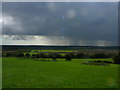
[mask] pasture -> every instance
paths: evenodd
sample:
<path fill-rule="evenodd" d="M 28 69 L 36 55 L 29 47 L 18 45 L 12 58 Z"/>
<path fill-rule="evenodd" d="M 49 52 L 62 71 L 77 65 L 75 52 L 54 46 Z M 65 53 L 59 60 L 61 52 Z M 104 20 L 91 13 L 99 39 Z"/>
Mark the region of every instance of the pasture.
<path fill-rule="evenodd" d="M 112 61 L 112 59 L 111 58 L 99 59 L 72 59 L 72 61 L 65 61 L 65 59 L 56 59 L 58 60 L 54 62 L 50 59 L 46 59 L 50 61 L 41 61 L 38 59 L 27 58 L 21 57 L 22 58 L 14 57 L 3 57 L 2 62 L 3 74 L 2 72 L 3 79 L 3 83 L 2 81 L 3 88 L 117 88 L 118 86 L 118 65 L 116 64 L 110 64 L 105 66 L 95 65 L 86 65 L 82 64 L 83 62 L 97 60 L 101 60 Z"/>

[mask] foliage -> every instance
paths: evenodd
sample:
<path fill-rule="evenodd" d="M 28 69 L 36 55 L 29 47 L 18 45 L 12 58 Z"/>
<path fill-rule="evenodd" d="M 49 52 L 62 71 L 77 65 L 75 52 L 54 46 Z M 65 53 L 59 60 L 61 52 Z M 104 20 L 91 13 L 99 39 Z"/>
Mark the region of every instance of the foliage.
<path fill-rule="evenodd" d="M 36 58 L 36 55 L 34 54 L 32 54 L 32 58 Z"/>
<path fill-rule="evenodd" d="M 6 56 L 5 53 L 2 52 L 2 57 L 5 57 Z"/>
<path fill-rule="evenodd" d="M 71 61 L 72 57 L 72 55 L 68 53 L 69 54 L 65 54 L 65 57 L 66 61 Z"/>
<path fill-rule="evenodd" d="M 75 58 L 75 53 L 71 53 L 73 52 L 70 53 L 68 54 L 72 57 L 70 58 Z"/>
<path fill-rule="evenodd" d="M 118 55 L 120 54 L 116 55 L 113 57 L 114 63 L 115 64 L 120 64 L 120 55 Z"/>
<path fill-rule="evenodd" d="M 40 54 L 35 54 L 36 59 L 37 58 L 40 58 Z"/>
<path fill-rule="evenodd" d="M 103 53 L 95 53 L 90 57 L 93 58 L 108 58 L 109 56 L 107 54 Z"/>
<path fill-rule="evenodd" d="M 53 61 L 56 61 L 56 57 L 54 56 L 52 57 Z"/>
<path fill-rule="evenodd" d="M 6 57 L 10 57 L 11 55 L 10 51 L 9 53 L 8 51 L 6 54 Z"/>
<path fill-rule="evenodd" d="M 87 55 L 83 53 L 77 53 L 76 56 L 76 58 L 87 58 Z"/>
<path fill-rule="evenodd" d="M 40 53 L 40 57 L 42 58 L 46 58 L 48 56 L 46 54 L 42 53 Z"/>
<path fill-rule="evenodd" d="M 25 55 L 27 58 L 31 56 L 29 55 L 31 54 L 27 53 Z"/>
<path fill-rule="evenodd" d="M 61 55 L 58 53 L 49 53 L 47 57 L 50 58 L 56 57 L 57 58 L 61 58 Z"/>
<path fill-rule="evenodd" d="M 24 53 L 19 53 L 15 56 L 20 57 L 24 57 Z"/>

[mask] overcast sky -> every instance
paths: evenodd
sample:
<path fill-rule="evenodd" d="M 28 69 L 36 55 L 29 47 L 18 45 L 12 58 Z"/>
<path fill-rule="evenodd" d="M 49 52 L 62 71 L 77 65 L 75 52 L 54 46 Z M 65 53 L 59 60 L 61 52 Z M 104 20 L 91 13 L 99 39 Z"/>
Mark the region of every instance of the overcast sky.
<path fill-rule="evenodd" d="M 55 2 L 57 3 L 51 2 L 15 2 L 17 3 L 13 2 L 12 3 L 8 2 L 3 2 L 2 7 L 2 14 L 3 18 L 2 25 L 3 40 L 3 44 L 18 44 L 23 45 L 21 44 L 34 45 L 78 45 L 83 46 L 87 45 L 98 46 L 106 46 L 117 45 L 118 33 L 118 9 L 117 2 L 65 2 Z"/>

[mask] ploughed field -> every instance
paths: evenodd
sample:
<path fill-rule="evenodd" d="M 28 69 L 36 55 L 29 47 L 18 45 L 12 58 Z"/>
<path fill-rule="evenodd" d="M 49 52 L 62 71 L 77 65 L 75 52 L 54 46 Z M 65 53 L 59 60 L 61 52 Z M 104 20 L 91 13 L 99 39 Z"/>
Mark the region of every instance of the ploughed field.
<path fill-rule="evenodd" d="M 34 58 L 16 57 L 3 57 L 2 60 L 2 75 L 3 83 L 2 81 L 3 88 L 117 88 L 118 86 L 118 66 L 120 65 L 109 63 L 111 64 L 102 64 L 98 65 L 94 64 L 84 64 L 87 63 L 90 61 L 97 61 L 95 60 L 102 61 L 113 61 L 112 58 L 91 59 L 72 59 L 71 61 L 67 61 L 63 58 L 57 58 L 56 61 L 53 61 L 52 58 Z"/>

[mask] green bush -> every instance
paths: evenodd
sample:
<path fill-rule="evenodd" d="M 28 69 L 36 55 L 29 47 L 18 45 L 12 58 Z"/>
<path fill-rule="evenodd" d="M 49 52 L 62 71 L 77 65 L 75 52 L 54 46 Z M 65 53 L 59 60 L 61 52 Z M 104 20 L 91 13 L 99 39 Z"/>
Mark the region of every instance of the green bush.
<path fill-rule="evenodd" d="M 76 56 L 76 58 L 86 58 L 86 55 L 83 53 L 77 53 Z"/>
<path fill-rule="evenodd" d="M 107 54 L 103 53 L 96 53 L 92 55 L 91 58 L 109 58 L 109 56 Z"/>
<path fill-rule="evenodd" d="M 71 54 L 65 54 L 65 57 L 66 61 L 71 61 L 72 57 Z"/>
<path fill-rule="evenodd" d="M 31 56 L 29 55 L 31 54 L 27 53 L 24 55 L 28 58 Z"/>
<path fill-rule="evenodd" d="M 42 53 L 40 53 L 40 57 L 42 58 L 46 58 L 48 56 L 46 54 Z"/>
<path fill-rule="evenodd" d="M 40 54 L 36 54 L 35 56 L 36 58 L 40 58 Z"/>
<path fill-rule="evenodd" d="M 73 52 L 70 53 L 68 54 L 72 57 L 70 58 L 75 58 L 75 53 L 71 53 Z"/>
<path fill-rule="evenodd" d="M 12 54 L 8 52 L 7 54 L 6 52 L 6 57 L 10 57 L 11 55 Z"/>
<path fill-rule="evenodd" d="M 6 56 L 5 53 L 2 53 L 2 57 L 5 57 Z"/>
<path fill-rule="evenodd" d="M 23 53 L 19 53 L 18 52 L 17 57 L 24 57 L 24 54 Z"/>
<path fill-rule="evenodd" d="M 48 58 L 52 58 L 53 56 L 57 58 L 64 58 L 61 54 L 56 52 L 51 52 L 53 53 L 49 53 L 47 56 Z"/>
<path fill-rule="evenodd" d="M 120 55 L 116 55 L 113 57 L 114 63 L 115 64 L 120 64 Z"/>
<path fill-rule="evenodd" d="M 54 56 L 52 57 L 53 61 L 56 61 L 56 57 Z"/>
<path fill-rule="evenodd" d="M 32 58 L 36 58 L 36 55 L 34 54 L 32 54 Z"/>

